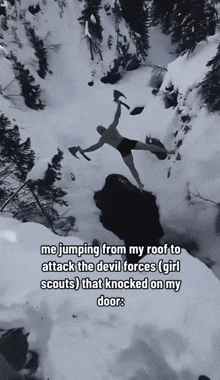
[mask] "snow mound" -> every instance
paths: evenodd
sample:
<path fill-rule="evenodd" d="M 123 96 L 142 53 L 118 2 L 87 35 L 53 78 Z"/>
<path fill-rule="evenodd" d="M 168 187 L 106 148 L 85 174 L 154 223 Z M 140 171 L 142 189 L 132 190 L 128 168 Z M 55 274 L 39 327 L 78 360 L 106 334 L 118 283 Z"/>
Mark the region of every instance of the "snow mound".
<path fill-rule="evenodd" d="M 218 308 L 220 297 L 218 281 L 204 265 L 190 256 L 184 251 L 177 257 L 181 262 L 181 272 L 164 275 L 158 273 L 124 272 L 78 272 L 77 277 L 94 279 L 103 278 L 126 280 L 130 278 L 143 280 L 146 276 L 150 279 L 173 278 L 182 280 L 181 291 L 144 289 L 134 290 L 81 289 L 77 290 L 40 290 L 41 279 L 52 280 L 74 277 L 76 273 L 42 272 L 41 264 L 50 260 L 64 263 L 67 258 L 40 254 L 40 245 L 60 246 L 61 239 L 42 226 L 32 223 L 23 224 L 17 221 L 1 217 L 1 246 L 3 253 L 1 263 L 2 272 L 1 283 L 2 290 L 0 319 L 2 328 L 18 327 L 22 326 L 31 333 L 28 338 L 30 349 L 37 350 L 40 355 L 40 366 L 38 370 L 38 377 L 67 380 L 74 373 L 73 378 L 88 379 L 92 378 L 103 379 L 103 377 L 129 379 L 141 376 L 147 376 L 152 380 L 156 377 L 164 379 L 168 376 L 173 379 L 183 379 L 187 372 L 190 379 L 202 373 L 208 374 L 213 380 L 218 380 L 219 365 L 216 340 L 219 335 L 219 317 Z M 124 297 L 125 307 L 97 307 L 96 300 L 102 294 L 109 297 Z M 74 263 L 83 260 L 87 262 L 96 263 L 101 259 L 108 263 L 113 263 L 116 257 L 107 255 L 96 258 L 91 255 L 84 255 L 79 258 L 70 256 Z M 83 245 L 82 241 L 72 237 L 62 238 L 62 245 Z M 142 262 L 158 262 L 158 255 L 149 255 Z M 169 253 L 163 260 L 174 259 Z"/>

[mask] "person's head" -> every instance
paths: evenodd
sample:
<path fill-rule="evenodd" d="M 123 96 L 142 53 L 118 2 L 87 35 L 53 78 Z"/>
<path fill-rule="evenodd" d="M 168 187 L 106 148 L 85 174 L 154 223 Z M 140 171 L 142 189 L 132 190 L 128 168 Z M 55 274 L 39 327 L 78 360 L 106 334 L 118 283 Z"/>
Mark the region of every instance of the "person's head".
<path fill-rule="evenodd" d="M 103 133 L 106 129 L 106 128 L 100 125 L 96 128 L 97 130 L 97 131 L 101 136 Z"/>

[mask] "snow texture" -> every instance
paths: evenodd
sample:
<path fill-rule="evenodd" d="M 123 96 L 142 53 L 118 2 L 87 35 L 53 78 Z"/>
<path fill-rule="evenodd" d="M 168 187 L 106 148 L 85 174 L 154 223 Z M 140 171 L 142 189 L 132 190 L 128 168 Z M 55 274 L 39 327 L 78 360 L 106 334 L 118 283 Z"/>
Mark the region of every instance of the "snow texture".
<path fill-rule="evenodd" d="M 30 333 L 28 339 L 29 347 L 39 353 L 40 363 L 36 376 L 40 379 L 61 380 L 119 379 L 140 380 L 193 380 L 204 374 L 212 380 L 219 380 L 220 292 L 219 175 L 220 143 L 219 113 L 210 114 L 200 101 L 198 85 L 208 71 L 207 63 L 216 53 L 219 40 L 219 33 L 198 44 L 193 53 L 176 58 L 167 36 L 162 35 L 158 27 L 152 27 L 150 41 L 151 47 L 146 64 L 136 71 L 128 72 L 114 87 L 100 83 L 100 78 L 108 69 L 113 57 L 113 52 L 104 45 L 104 63 L 98 59 L 91 63 L 88 47 L 84 38 L 84 31 L 77 20 L 81 14 L 83 3 L 67 0 L 63 13 L 59 5 L 61 1 L 40 1 L 41 12 L 33 16 L 27 9 L 30 4 L 36 6 L 38 0 L 16 2 L 18 11 L 24 18 L 8 20 L 8 31 L 4 31 L 4 43 L 8 52 L 12 51 L 31 73 L 42 89 L 42 95 L 47 107 L 42 111 L 33 111 L 25 106 L 16 80 L 1 95 L 1 111 L 19 126 L 22 140 L 31 137 L 31 145 L 36 155 L 35 165 L 29 174 L 28 179 L 41 178 L 58 147 L 65 153 L 62 163 L 62 179 L 59 184 L 68 194 L 68 214 L 76 218 L 77 229 L 72 236 L 59 237 L 43 226 L 35 223 L 22 223 L 9 217 L 5 211 L 0 219 L 1 276 L 0 329 L 23 327 Z M 134 161 L 146 190 L 156 195 L 160 216 L 160 221 L 165 233 L 161 244 L 170 243 L 184 247 L 180 256 L 181 272 L 167 275 L 169 279 L 182 279 L 181 291 L 144 289 L 140 290 L 44 290 L 39 288 L 41 280 L 72 278 L 73 274 L 42 272 L 41 265 L 52 257 L 40 255 L 40 245 L 81 245 L 86 242 L 91 245 L 94 238 L 101 244 L 124 245 L 119 239 L 101 225 L 99 218 L 100 214 L 93 200 L 94 193 L 103 187 L 107 176 L 115 173 L 125 176 L 135 185 L 133 178 L 117 152 L 110 145 L 89 154 L 91 163 L 82 158 L 76 159 L 67 151 L 70 146 L 81 146 L 85 148 L 97 142 L 99 136 L 96 131 L 97 124 L 107 126 L 112 122 L 116 107 L 112 97 L 114 88 L 124 93 L 131 108 L 144 107 L 141 114 L 133 116 L 124 107 L 118 128 L 120 133 L 129 138 L 145 141 L 146 135 L 159 138 L 168 150 L 175 149 L 176 154 L 161 162 L 151 152 L 134 151 Z M 34 50 L 27 38 L 24 26 L 24 20 L 30 23 L 47 47 L 49 66 L 52 72 L 43 80 L 36 73 L 38 65 Z M 131 277 L 135 279 L 158 279 L 166 277 L 158 273 L 124 272 L 86 272 L 79 275 L 95 279 L 106 277 L 125 280 Z M 3 58 L 1 62 L 0 85 L 3 90 L 14 78 L 11 63 Z M 96 300 L 102 294 L 109 297 L 121 297 L 125 299 L 125 307 L 97 307 Z M 153 96 L 150 85 L 155 66 L 162 67 L 165 78 L 157 96 Z M 165 97 L 169 96 L 170 85 L 177 94 L 177 107 L 165 108 Z M 102 20 L 105 20 L 104 41 L 112 30 L 113 21 L 102 8 Z M 76 262 L 83 259 L 94 264 L 101 259 L 86 255 L 81 258 L 74 258 Z M 160 257 L 149 254 L 141 262 L 159 261 Z M 115 256 L 105 255 L 105 262 L 114 263 Z M 8 3 L 8 12 L 13 12 L 13 7 Z M 122 24 L 122 30 L 126 32 L 126 25 Z M 94 79 L 94 86 L 87 86 Z M 64 257 L 55 260 L 65 262 Z M 70 180 L 74 173 L 75 181 Z M 169 254 L 166 258 L 174 258 Z"/>

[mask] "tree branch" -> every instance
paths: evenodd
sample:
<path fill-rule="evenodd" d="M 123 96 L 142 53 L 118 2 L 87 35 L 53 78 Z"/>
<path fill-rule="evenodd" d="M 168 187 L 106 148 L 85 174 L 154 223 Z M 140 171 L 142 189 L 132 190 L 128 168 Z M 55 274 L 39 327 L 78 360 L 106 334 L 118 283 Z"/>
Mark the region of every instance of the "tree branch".
<path fill-rule="evenodd" d="M 214 205 L 219 205 L 219 203 L 214 201 L 207 198 L 202 197 L 198 190 L 196 190 L 197 192 L 197 194 L 192 193 L 194 197 L 195 196 L 197 198 L 199 198 L 205 201 L 206 201 L 216 204 Z"/>

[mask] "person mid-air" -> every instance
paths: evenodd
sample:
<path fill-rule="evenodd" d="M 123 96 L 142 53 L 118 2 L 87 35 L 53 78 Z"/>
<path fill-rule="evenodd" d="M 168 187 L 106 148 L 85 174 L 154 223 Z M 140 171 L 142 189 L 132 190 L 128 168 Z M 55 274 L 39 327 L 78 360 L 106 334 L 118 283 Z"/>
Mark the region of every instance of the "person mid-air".
<path fill-rule="evenodd" d="M 102 147 L 105 143 L 115 148 L 120 152 L 124 162 L 127 166 L 138 185 L 139 188 L 142 192 L 144 185 L 141 181 L 138 173 L 134 165 L 133 156 L 131 150 L 148 150 L 152 152 L 161 152 L 171 154 L 175 151 L 168 151 L 164 148 L 159 147 L 155 145 L 143 143 L 139 141 L 129 139 L 123 136 L 118 132 L 117 127 L 121 113 L 121 101 L 119 100 L 116 102 L 118 103 L 116 112 L 113 121 L 107 129 L 101 125 L 96 128 L 101 137 L 97 143 L 85 149 L 80 149 L 81 153 L 91 152 L 96 150 Z"/>

